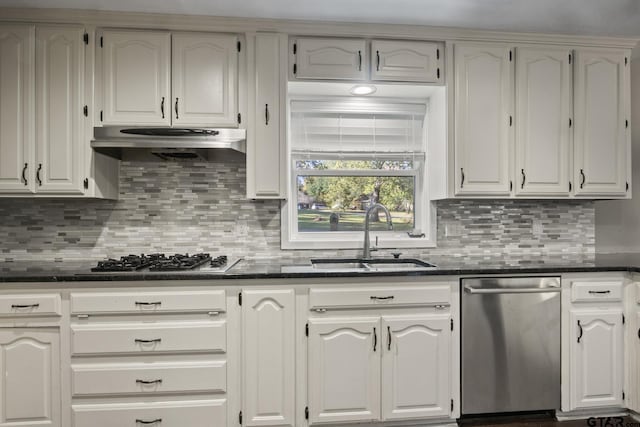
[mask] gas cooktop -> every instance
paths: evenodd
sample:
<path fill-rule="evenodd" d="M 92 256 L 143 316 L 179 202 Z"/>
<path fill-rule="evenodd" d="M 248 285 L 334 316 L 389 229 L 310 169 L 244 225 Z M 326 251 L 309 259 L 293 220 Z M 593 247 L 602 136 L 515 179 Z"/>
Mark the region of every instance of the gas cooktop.
<path fill-rule="evenodd" d="M 131 255 L 123 256 L 118 259 L 111 258 L 98 262 L 96 266 L 90 269 L 94 272 L 160 272 L 193 271 L 219 273 L 224 273 L 240 261 L 240 259 L 229 261 L 227 256 L 223 255 L 213 258 L 209 253 L 183 254 L 166 255 L 163 253 L 156 253 L 147 255 L 143 254 L 139 255 Z"/>

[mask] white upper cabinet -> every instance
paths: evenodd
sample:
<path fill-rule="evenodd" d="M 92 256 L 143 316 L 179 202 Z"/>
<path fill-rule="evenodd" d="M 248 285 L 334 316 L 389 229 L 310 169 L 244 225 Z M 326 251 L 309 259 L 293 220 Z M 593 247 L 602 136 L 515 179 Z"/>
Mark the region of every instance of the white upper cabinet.
<path fill-rule="evenodd" d="M 237 72 L 238 64 L 237 39 L 235 35 L 196 33 L 172 33 L 172 92 L 173 114 L 172 124 L 177 125 L 226 126 L 237 125 Z"/>
<path fill-rule="evenodd" d="M 367 70 L 369 62 L 368 58 L 367 43 L 364 39 L 318 38 L 298 38 L 293 41 L 293 76 L 297 79 L 349 80 L 366 80 L 368 76 Z"/>
<path fill-rule="evenodd" d="M 9 24 L 2 24 L 0 28 L 0 192 L 9 193 L 29 193 L 34 191 L 34 180 L 30 178 L 34 169 L 33 161 L 34 115 L 34 49 L 35 27 L 31 25 Z"/>
<path fill-rule="evenodd" d="M 450 327 L 450 316 L 404 318 L 382 317 L 382 403 L 382 417 L 383 421 L 392 420 L 437 417 L 447 417 L 450 413 L 451 334 Z"/>
<path fill-rule="evenodd" d="M 455 136 L 455 191 L 457 195 L 481 195 L 508 196 L 510 192 L 510 142 L 512 138 L 512 122 L 511 113 L 513 96 L 511 50 L 505 45 L 456 44 L 454 48 Z"/>
<path fill-rule="evenodd" d="M 400 81 L 430 83 L 440 82 L 442 77 L 440 58 L 442 54 L 440 44 L 419 41 L 389 40 L 372 40 L 371 45 L 371 79 L 375 81 Z"/>
<path fill-rule="evenodd" d="M 515 123 L 516 133 L 515 156 L 515 194 L 525 196 L 548 195 L 569 196 L 570 161 L 572 88 L 570 56 L 573 52 L 568 48 L 559 48 L 544 46 L 517 48 L 515 57 L 516 67 L 516 108 Z"/>
<path fill-rule="evenodd" d="M 84 140 L 82 111 L 84 87 L 84 46 L 83 39 L 84 29 L 80 27 L 38 26 L 36 32 L 36 164 L 35 184 L 37 193 L 83 193 L 84 165 Z"/>
<path fill-rule="evenodd" d="M 629 92 L 629 76 L 627 51 L 604 49 L 578 49 L 576 53 L 575 90 L 575 131 L 574 172 L 575 194 L 582 196 L 626 196 L 630 180 L 630 133 L 628 127 L 630 105 Z"/>
<path fill-rule="evenodd" d="M 120 124 L 143 125 L 171 125 L 170 98 L 170 72 L 171 36 L 170 32 L 154 31 L 116 30 L 104 30 L 102 34 L 103 88 L 104 113 L 102 123 L 111 125 Z"/>

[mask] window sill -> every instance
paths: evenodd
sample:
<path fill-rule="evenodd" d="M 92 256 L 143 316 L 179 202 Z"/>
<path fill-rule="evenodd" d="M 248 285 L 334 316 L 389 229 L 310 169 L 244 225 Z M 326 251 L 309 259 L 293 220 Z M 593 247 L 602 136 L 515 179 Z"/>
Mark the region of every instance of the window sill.
<path fill-rule="evenodd" d="M 292 238 L 288 236 L 282 236 L 281 245 L 281 249 L 362 249 L 364 236 L 363 233 L 341 233 L 343 236 L 319 236 L 313 232 L 311 236 L 303 235 L 296 238 Z M 379 236 L 378 243 L 379 244 L 375 245 L 376 237 L 376 233 L 371 233 L 370 236 L 371 245 L 381 249 L 410 248 L 435 248 L 436 244 L 435 240 L 424 238 L 404 238 Z"/>

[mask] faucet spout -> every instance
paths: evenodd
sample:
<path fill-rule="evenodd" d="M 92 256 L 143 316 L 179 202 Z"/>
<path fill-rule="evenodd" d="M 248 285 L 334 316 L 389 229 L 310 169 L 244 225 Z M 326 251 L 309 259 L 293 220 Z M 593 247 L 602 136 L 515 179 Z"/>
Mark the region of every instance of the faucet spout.
<path fill-rule="evenodd" d="M 365 215 L 364 234 L 364 238 L 362 258 L 365 259 L 369 259 L 371 256 L 370 238 L 369 234 L 370 222 L 370 217 L 373 212 L 377 212 L 381 208 L 385 213 L 388 230 L 393 230 L 393 225 L 390 213 L 388 209 L 383 205 L 379 203 L 375 203 L 367 209 Z"/>

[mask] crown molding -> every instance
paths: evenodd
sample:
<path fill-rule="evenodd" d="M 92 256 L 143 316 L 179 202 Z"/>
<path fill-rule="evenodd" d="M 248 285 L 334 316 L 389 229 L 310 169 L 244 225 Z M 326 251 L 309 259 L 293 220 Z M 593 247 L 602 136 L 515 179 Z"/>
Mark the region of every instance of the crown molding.
<path fill-rule="evenodd" d="M 87 26 L 202 31 L 227 32 L 237 33 L 263 31 L 284 33 L 303 36 L 308 35 L 350 37 L 370 37 L 416 39 L 440 41 L 477 41 L 515 43 L 550 44 L 633 49 L 640 38 L 587 36 L 545 33 L 530 33 L 491 31 L 449 27 L 437 27 L 413 25 L 313 21 L 301 20 L 288 20 L 187 15 L 69 9 L 11 8 L 0 8 L 1 21 L 41 23 L 80 23 Z"/>

